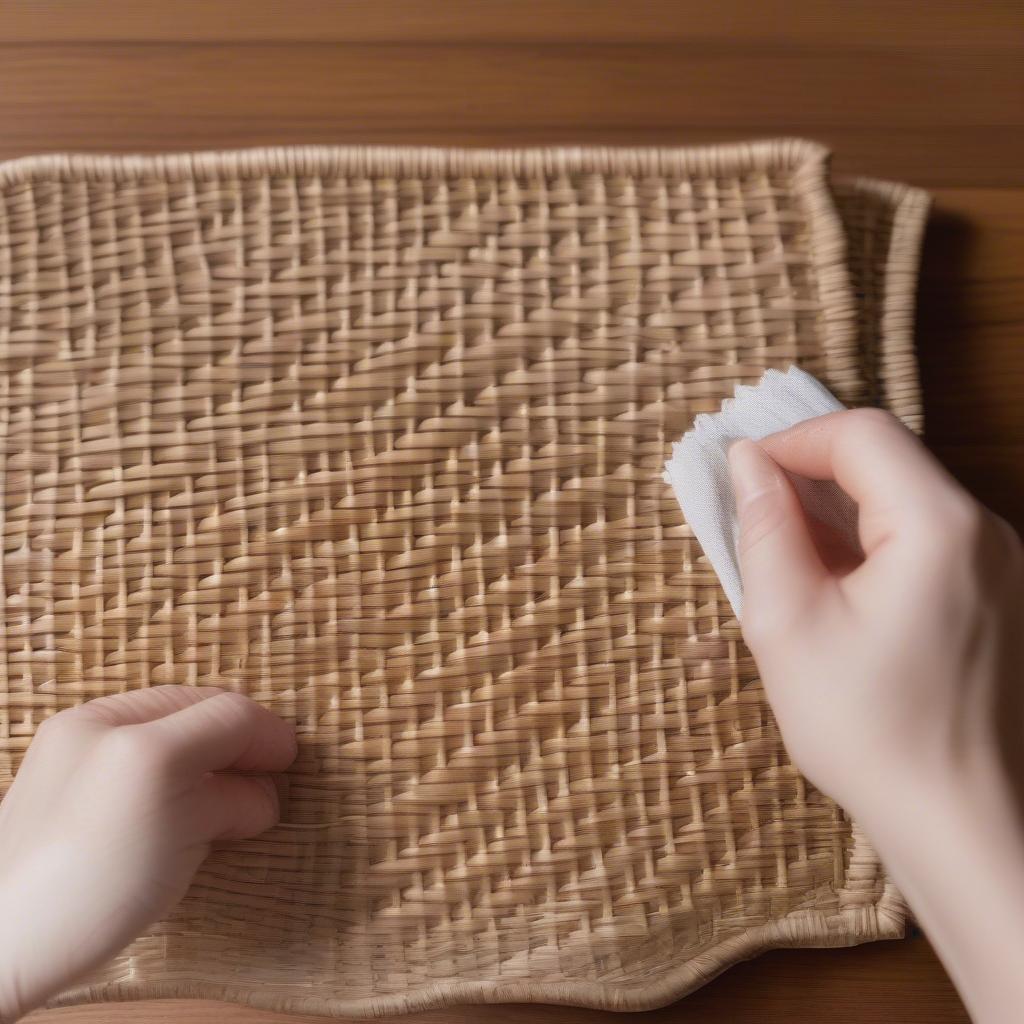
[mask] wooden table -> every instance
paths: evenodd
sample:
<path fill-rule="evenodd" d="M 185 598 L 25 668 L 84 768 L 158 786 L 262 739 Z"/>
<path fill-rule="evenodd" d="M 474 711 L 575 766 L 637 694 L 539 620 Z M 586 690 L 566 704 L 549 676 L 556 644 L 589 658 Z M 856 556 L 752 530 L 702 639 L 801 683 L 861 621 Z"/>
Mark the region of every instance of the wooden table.
<path fill-rule="evenodd" d="M 835 149 L 837 170 L 905 180 L 931 189 L 937 203 L 925 251 L 918 332 L 930 444 L 979 496 L 1020 526 L 1024 524 L 1024 18 L 1019 0 L 917 4 L 875 0 L 846 4 L 783 0 L 660 2 L 656 0 L 233 0 L 65 0 L 6 0 L 0 10 L 0 158 L 56 150 L 151 151 L 300 143 L 407 143 L 513 145 L 546 143 L 679 144 L 792 134 L 820 139 Z M 712 1021 L 949 1022 L 967 1019 L 950 985 L 923 938 L 850 950 L 777 952 L 735 969 L 676 1007 L 639 1017 L 639 1021 Z M 39 1023 L 281 1022 L 297 1020 L 208 1003 L 165 1002 L 40 1013 Z M 423 1015 L 418 1022 L 596 1022 L 612 1015 L 560 1008 L 495 1006 Z"/>

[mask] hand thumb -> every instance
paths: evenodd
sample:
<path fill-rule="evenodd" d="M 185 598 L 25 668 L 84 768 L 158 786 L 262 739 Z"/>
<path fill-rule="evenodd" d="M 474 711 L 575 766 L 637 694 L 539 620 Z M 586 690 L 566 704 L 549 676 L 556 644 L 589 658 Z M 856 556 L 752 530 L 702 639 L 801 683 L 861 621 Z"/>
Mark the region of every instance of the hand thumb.
<path fill-rule="evenodd" d="M 739 526 L 738 557 L 743 586 L 743 620 L 746 625 L 752 616 L 762 617 L 767 610 L 776 609 L 784 613 L 802 608 L 818 591 L 827 574 L 808 529 L 800 502 L 785 472 L 753 441 L 743 439 L 733 444 L 728 453 Z"/>

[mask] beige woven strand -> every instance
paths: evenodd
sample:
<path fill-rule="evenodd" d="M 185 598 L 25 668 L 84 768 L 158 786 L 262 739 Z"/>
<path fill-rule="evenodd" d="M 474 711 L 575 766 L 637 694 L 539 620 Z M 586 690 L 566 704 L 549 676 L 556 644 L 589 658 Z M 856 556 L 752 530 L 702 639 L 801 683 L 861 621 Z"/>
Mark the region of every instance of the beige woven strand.
<path fill-rule="evenodd" d="M 0 684 L 0 786 L 6 785 L 41 719 L 96 695 L 167 682 L 231 686 L 298 721 L 301 743 L 284 824 L 263 838 L 218 849 L 177 912 L 63 1001 L 193 995 L 326 1015 L 382 1014 L 461 1001 L 533 1000 L 637 1010 L 673 1000 L 742 958 L 776 945 L 852 943 L 901 933 L 904 908 L 862 836 L 789 764 L 730 609 L 658 472 L 671 441 L 740 382 L 795 361 L 817 374 L 847 403 L 876 394 L 913 424 L 919 411 L 910 336 L 914 272 L 925 205 L 919 193 L 860 182 L 842 188 L 840 209 L 854 240 L 847 268 L 845 234 L 827 185 L 824 149 L 788 140 L 702 149 L 493 151 L 310 149 L 146 158 L 42 157 L 0 165 L 0 366 L 6 630 Z"/>
<path fill-rule="evenodd" d="M 923 427 L 923 412 L 914 347 L 913 331 L 919 256 L 930 199 L 925 192 L 906 185 L 862 178 L 836 182 L 833 193 L 847 236 L 851 272 L 859 313 L 861 363 L 869 402 L 891 409 L 910 427 L 919 432 Z"/>

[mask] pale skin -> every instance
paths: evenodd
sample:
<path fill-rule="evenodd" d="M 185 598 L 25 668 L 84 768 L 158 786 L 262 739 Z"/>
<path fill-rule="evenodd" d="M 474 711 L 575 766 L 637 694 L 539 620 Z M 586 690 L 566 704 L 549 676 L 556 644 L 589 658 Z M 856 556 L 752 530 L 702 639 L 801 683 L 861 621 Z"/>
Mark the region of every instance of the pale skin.
<path fill-rule="evenodd" d="M 858 411 L 822 417 L 756 443 L 739 441 L 729 452 L 741 525 L 740 558 L 744 589 L 743 629 L 792 758 L 813 783 L 848 809 L 869 834 L 943 959 L 977 1023 L 1016 1020 L 1024 1000 L 1024 851 L 1021 706 L 1017 685 L 1024 648 L 1024 556 L 1015 532 L 969 497 L 911 434 L 885 413 Z M 245 697 L 211 689 L 162 687 L 101 699 L 57 715 L 39 731 L 0 810 L 0 1022 L 12 1022 L 105 961 L 177 903 L 215 841 L 256 836 L 280 818 L 277 778 L 296 757 L 294 729 Z M 861 553 L 845 549 L 804 516 L 783 470 L 838 482 L 859 504 Z"/>
<path fill-rule="evenodd" d="M 179 902 L 215 840 L 253 838 L 277 822 L 281 810 L 275 774 L 285 771 L 297 754 L 294 728 L 244 696 L 208 688 L 163 686 L 95 700 L 50 718 L 37 733 L 11 789 L 0 805 L 0 1022 L 12 1022 L 105 961 Z"/>
<path fill-rule="evenodd" d="M 1019 748 L 1024 735 L 1020 681 L 1024 642 L 1024 555 L 1015 531 L 972 499 L 910 433 L 885 413 L 865 410 L 820 417 L 758 443 L 740 442 L 729 451 L 740 522 L 740 560 L 744 591 L 743 629 L 792 758 L 809 779 L 850 811 L 868 833 L 945 964 L 976 1022 L 1019 1021 L 1024 995 L 1024 845 Z M 858 502 L 862 559 L 836 550 L 804 516 L 782 467 L 801 476 L 835 480 Z"/>

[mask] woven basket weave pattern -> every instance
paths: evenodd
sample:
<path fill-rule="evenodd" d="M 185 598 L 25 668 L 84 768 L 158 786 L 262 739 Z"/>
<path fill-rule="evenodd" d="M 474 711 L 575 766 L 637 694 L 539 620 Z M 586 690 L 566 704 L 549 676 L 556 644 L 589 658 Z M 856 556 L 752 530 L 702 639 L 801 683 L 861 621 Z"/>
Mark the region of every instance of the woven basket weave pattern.
<path fill-rule="evenodd" d="M 98 695 L 164 682 L 238 688 L 298 723 L 301 743 L 284 823 L 263 838 L 217 851 L 179 911 L 73 998 L 193 993 L 330 1013 L 387 1012 L 458 999 L 538 998 L 620 1007 L 653 1005 L 686 991 L 739 956 L 785 942 L 846 942 L 899 932 L 903 913 L 872 852 L 833 804 L 808 788 L 786 758 L 731 612 L 659 473 L 668 448 L 694 418 L 767 367 L 800 362 L 847 400 L 899 396 L 914 416 L 914 361 L 879 344 L 882 319 L 898 314 L 886 292 L 896 195 L 860 183 L 839 195 L 853 238 L 855 303 L 819 148 L 785 143 L 702 151 L 556 154 L 274 153 L 159 161 L 42 161 L 0 169 L 0 343 L 3 428 L 5 653 L 0 711 L 0 771 L 8 780 L 35 727 L 48 713 Z M 902 258 L 914 280 L 916 206 Z"/>

